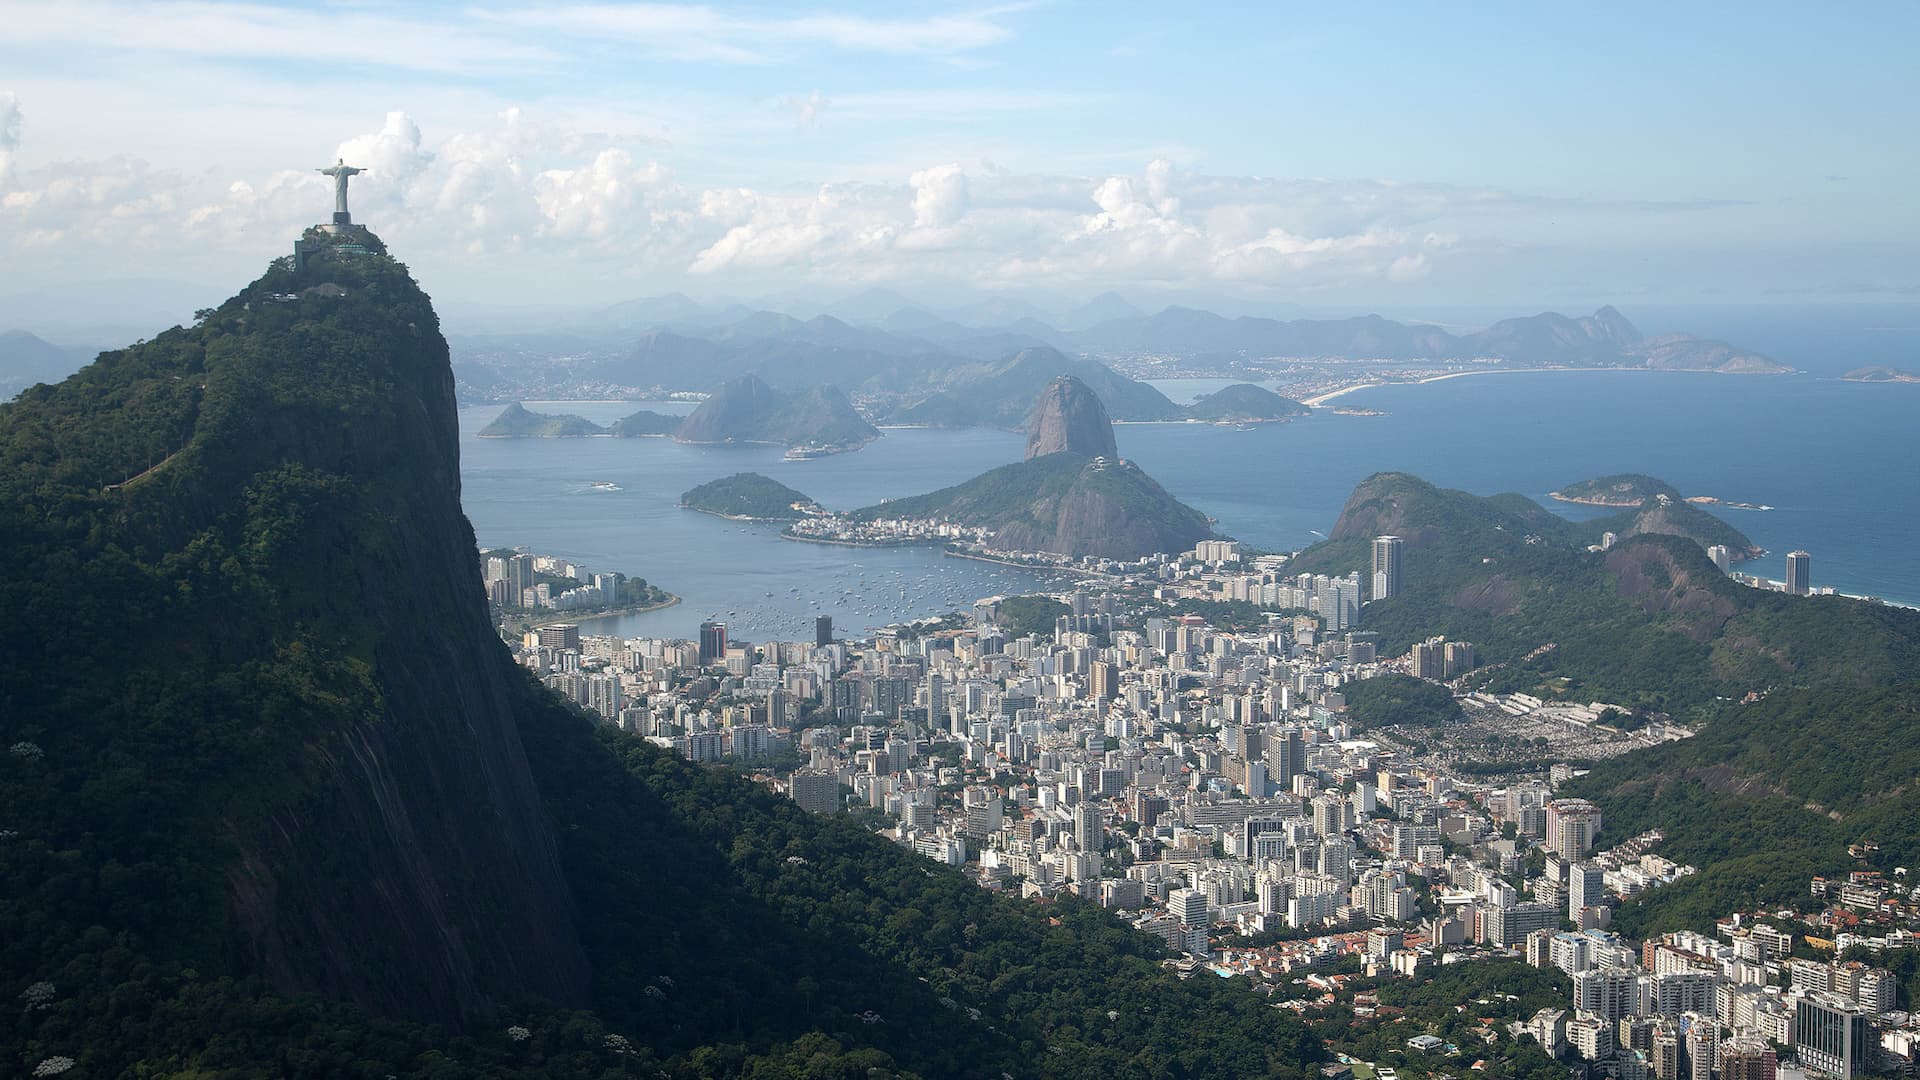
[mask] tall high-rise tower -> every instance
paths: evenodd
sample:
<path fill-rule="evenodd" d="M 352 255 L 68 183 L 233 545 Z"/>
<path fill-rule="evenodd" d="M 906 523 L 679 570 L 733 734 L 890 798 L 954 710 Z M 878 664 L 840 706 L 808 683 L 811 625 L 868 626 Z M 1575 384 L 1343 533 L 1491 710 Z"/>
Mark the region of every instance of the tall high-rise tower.
<path fill-rule="evenodd" d="M 727 634 L 725 623 L 702 622 L 699 628 L 699 641 L 698 662 L 703 667 L 726 660 Z"/>
<path fill-rule="evenodd" d="M 1375 538 L 1372 547 L 1372 585 L 1371 600 L 1389 599 L 1399 594 L 1402 587 L 1402 540 L 1399 536 L 1384 535 Z"/>
<path fill-rule="evenodd" d="M 1796 550 L 1789 553 L 1786 560 L 1786 591 L 1798 595 L 1807 595 L 1811 589 L 1810 561 L 1811 557 L 1808 552 Z"/>

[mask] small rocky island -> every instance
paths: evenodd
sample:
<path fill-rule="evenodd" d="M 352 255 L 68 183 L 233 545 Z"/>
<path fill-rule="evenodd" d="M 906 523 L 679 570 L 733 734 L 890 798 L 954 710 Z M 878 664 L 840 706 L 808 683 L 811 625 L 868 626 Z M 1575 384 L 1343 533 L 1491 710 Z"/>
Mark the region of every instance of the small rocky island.
<path fill-rule="evenodd" d="M 681 495 L 680 505 L 685 508 L 739 520 L 772 521 L 793 521 L 822 512 L 814 501 L 798 491 L 758 473 L 742 472 L 697 486 Z"/>
<path fill-rule="evenodd" d="M 1619 539 L 1646 534 L 1678 535 L 1692 538 L 1703 547 L 1726 546 L 1731 561 L 1745 561 L 1766 553 L 1735 527 L 1699 507 L 1703 504 L 1762 509 L 1750 504 L 1723 504 L 1716 498 L 1705 496 L 1683 497 L 1675 487 L 1657 478 L 1641 474 L 1617 474 L 1568 485 L 1550 494 L 1555 500 L 1618 510 L 1615 514 L 1577 524 L 1577 529 L 1596 543 L 1607 532 Z"/>
<path fill-rule="evenodd" d="M 1841 377 L 1844 381 L 1876 383 L 1920 383 L 1920 374 L 1884 365 L 1877 365 L 1858 368 L 1849 371 Z"/>

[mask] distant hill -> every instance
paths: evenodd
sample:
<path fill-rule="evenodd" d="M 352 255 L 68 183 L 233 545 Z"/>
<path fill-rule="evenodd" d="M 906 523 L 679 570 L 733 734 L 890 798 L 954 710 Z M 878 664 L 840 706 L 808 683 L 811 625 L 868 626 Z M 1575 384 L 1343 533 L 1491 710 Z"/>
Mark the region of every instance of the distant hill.
<path fill-rule="evenodd" d="M 846 449 L 855 448 L 878 436 L 880 432 L 860 416 L 841 391 L 832 387 L 814 387 L 797 391 L 776 391 L 756 376 L 746 375 L 724 384 L 679 425 L 673 437 L 687 443 L 767 443 L 792 446 L 805 444 Z"/>
<path fill-rule="evenodd" d="M 963 483 L 922 496 L 894 500 L 856 512 L 857 517 L 937 518 L 993 530 L 996 549 L 1133 559 L 1157 552 L 1181 552 L 1214 535 L 1206 516 L 1182 503 L 1130 462 L 1121 461 L 1113 450 L 1111 422 L 1092 391 L 1076 379 L 1065 377 L 1052 381 L 1040 394 L 1030 422 L 1028 459 L 996 469 Z"/>
<path fill-rule="evenodd" d="M 576 438 L 607 433 L 605 429 L 577 415 L 567 414 L 551 415 L 532 412 L 518 402 L 513 402 L 477 434 L 480 438 Z"/>
<path fill-rule="evenodd" d="M 1382 533 L 1404 537 L 1404 593 L 1363 608 L 1362 623 L 1382 634 L 1383 649 L 1395 653 L 1435 633 L 1476 643 L 1494 687 L 1680 713 L 1726 698 L 1788 685 L 1872 686 L 1920 664 L 1920 613 L 1831 597 L 1796 597 L 1753 589 L 1728 579 L 1706 559 L 1699 539 L 1655 531 L 1671 519 L 1649 516 L 1644 508 L 1591 522 L 1571 523 L 1520 495 L 1479 496 L 1442 489 L 1405 473 L 1382 473 L 1358 485 L 1327 540 L 1300 553 L 1288 570 L 1339 573 L 1368 566 L 1370 539 Z M 1608 552 L 1588 552 L 1600 529 L 1609 528 L 1625 537 Z M 1752 543 L 1732 530 L 1729 539 L 1749 548 Z M 1637 521 L 1647 528 L 1637 535 L 1628 530 Z"/>
<path fill-rule="evenodd" d="M 1104 322 L 1142 317 L 1145 313 L 1116 292 L 1109 291 L 1099 295 L 1064 314 L 1058 322 L 1061 327 L 1069 330 L 1089 328 Z"/>
<path fill-rule="evenodd" d="M 660 413 L 650 410 L 639 410 L 608 425 L 608 432 L 617 437 L 665 436 L 673 434 L 685 420 L 684 416 Z"/>
<path fill-rule="evenodd" d="M 1187 418 L 1218 422 L 1255 422 L 1279 420 L 1311 413 L 1306 405 L 1256 385 L 1243 383 L 1226 387 L 1187 406 L 1183 411 Z"/>
<path fill-rule="evenodd" d="M 1095 353 L 1157 352 L 1185 356 L 1220 353 L 1259 357 L 1333 358 L 1400 361 L 1498 358 L 1512 363 L 1563 366 L 1623 366 L 1667 370 L 1700 370 L 1736 373 L 1785 373 L 1791 368 L 1730 344 L 1678 334 L 1648 340 L 1615 308 L 1603 307 L 1590 316 L 1572 318 L 1552 312 L 1503 320 L 1479 331 L 1458 336 L 1434 325 L 1401 323 L 1375 315 L 1333 320 L 1301 319 L 1286 321 L 1254 317 L 1229 318 L 1193 308 L 1171 307 L 1153 315 L 1107 321 L 1070 336 L 1073 346 Z"/>
<path fill-rule="evenodd" d="M 81 367 L 88 358 L 85 351 L 54 345 L 24 330 L 0 331 L 0 401 L 8 398 L 25 388 L 34 384 L 58 382 Z"/>
<path fill-rule="evenodd" d="M 682 507 L 728 517 L 762 520 L 796 520 L 806 515 L 798 507 L 815 506 L 813 500 L 796 490 L 758 473 L 743 472 L 700 485 L 682 494 L 680 501 Z"/>
<path fill-rule="evenodd" d="M 1906 370 L 1885 366 L 1868 366 L 1851 370 L 1842 375 L 1843 380 L 1857 382 L 1877 382 L 1920 383 L 1920 375 Z"/>
<path fill-rule="evenodd" d="M 1123 420 L 1163 420 L 1177 417 L 1180 409 L 1154 387 L 1121 375 L 1097 361 L 1063 354 L 1054 348 L 1028 348 L 999 363 L 955 371 L 943 389 L 886 415 L 884 423 L 944 427 L 982 426 L 1024 430 L 1035 403 L 1043 389 L 1057 376 L 1072 375 L 1093 390 L 1113 418 Z"/>
<path fill-rule="evenodd" d="M 1646 340 L 1622 351 L 1623 358 L 1647 369 L 1673 371 L 1706 371 L 1728 374 L 1788 374 L 1794 369 L 1772 359 L 1724 342 L 1678 334 Z"/>

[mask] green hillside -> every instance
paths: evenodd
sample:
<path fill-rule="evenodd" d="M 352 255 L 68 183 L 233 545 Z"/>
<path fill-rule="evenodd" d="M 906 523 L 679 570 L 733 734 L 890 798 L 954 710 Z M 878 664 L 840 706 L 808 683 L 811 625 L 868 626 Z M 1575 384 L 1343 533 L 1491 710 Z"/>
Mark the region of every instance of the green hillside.
<path fill-rule="evenodd" d="M 1205 516 L 1182 503 L 1131 463 L 1099 460 L 1057 452 L 995 469 L 960 484 L 928 494 L 892 500 L 854 512 L 855 516 L 868 519 L 887 517 L 936 518 L 995 530 L 995 545 L 1008 550 L 1041 551 L 1132 559 L 1152 553 L 1185 551 L 1214 534 Z"/>
<path fill-rule="evenodd" d="M 609 433 L 617 437 L 670 436 L 686 418 L 681 416 L 661 413 L 650 410 L 639 410 L 616 421 L 608 427 Z"/>
<path fill-rule="evenodd" d="M 1796 597 L 1746 588 L 1716 571 L 1697 540 L 1651 532 L 1630 536 L 1605 553 L 1585 550 L 1608 521 L 1622 529 L 1645 513 L 1575 525 L 1517 494 L 1485 497 L 1441 489 L 1410 475 L 1389 473 L 1370 478 L 1356 489 L 1327 541 L 1305 550 L 1289 570 L 1340 573 L 1368 569 L 1370 537 L 1389 533 L 1404 537 L 1404 594 L 1366 606 L 1361 619 L 1392 655 L 1435 633 L 1476 644 L 1487 686 L 1682 714 L 1710 707 L 1715 700 L 1796 684 L 1870 688 L 1910 672 L 1920 660 L 1920 613 L 1831 597 Z"/>
<path fill-rule="evenodd" d="M 813 500 L 796 490 L 760 474 L 743 472 L 702 484 L 682 494 L 679 505 L 687 508 L 732 517 L 742 517 L 763 520 L 796 520 L 804 516 L 795 505 L 813 505 Z"/>
<path fill-rule="evenodd" d="M 1188 418 L 1218 422 L 1257 422 L 1277 420 L 1308 414 L 1311 410 L 1303 404 L 1256 385 L 1243 383 L 1229 386 L 1202 398 L 1185 407 L 1182 414 Z"/>
<path fill-rule="evenodd" d="M 1708 868 L 1705 872 L 1626 905 L 1614 927 L 1632 935 L 1685 927 L 1703 928 L 1728 911 L 1791 903 L 1805 893 L 1808 878 L 1857 868 L 1890 871 L 1920 858 L 1920 742 L 1920 682 L 1907 678 L 1868 689 L 1803 688 L 1779 692 L 1759 701 L 1730 705 L 1695 737 L 1599 764 L 1571 790 L 1603 804 L 1609 835 L 1626 836 L 1657 827 L 1670 836 L 1661 853 Z M 1875 843 L 1880 849 L 1861 862 L 1848 856 L 1848 844 Z"/>
<path fill-rule="evenodd" d="M 1160 967 L 1161 945 L 1078 900 L 1038 906 L 999 896 L 848 821 L 812 817 L 743 778 L 690 765 L 637 739 L 594 727 L 516 666 L 487 621 L 473 535 L 459 507 L 458 432 L 447 353 L 431 305 L 397 262 L 367 255 L 276 266 L 193 328 L 175 328 L 0 409 L 0 532 L 10 539 L 0 601 L 33 628 L 0 656 L 0 992 L 0 1072 L 24 1075 L 50 1056 L 72 1057 L 79 1076 L 1193 1076 L 1306 1076 L 1319 1051 L 1300 1023 L 1230 980 L 1180 980 Z"/>

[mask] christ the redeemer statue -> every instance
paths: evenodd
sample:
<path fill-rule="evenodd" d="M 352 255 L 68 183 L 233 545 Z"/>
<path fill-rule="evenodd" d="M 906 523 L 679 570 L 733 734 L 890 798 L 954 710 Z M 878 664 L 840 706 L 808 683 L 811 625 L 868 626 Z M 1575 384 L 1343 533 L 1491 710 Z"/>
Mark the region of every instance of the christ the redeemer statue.
<path fill-rule="evenodd" d="M 334 178 L 336 206 L 332 222 L 337 225 L 347 225 L 352 223 L 348 209 L 347 194 L 349 178 L 366 171 L 362 168 L 346 166 L 343 159 L 338 159 L 335 165 L 317 170 L 321 174 Z"/>

